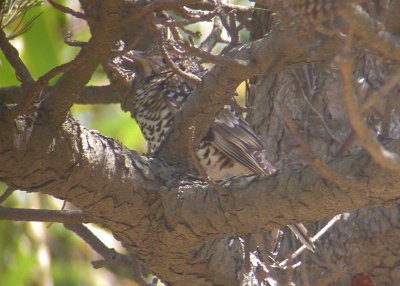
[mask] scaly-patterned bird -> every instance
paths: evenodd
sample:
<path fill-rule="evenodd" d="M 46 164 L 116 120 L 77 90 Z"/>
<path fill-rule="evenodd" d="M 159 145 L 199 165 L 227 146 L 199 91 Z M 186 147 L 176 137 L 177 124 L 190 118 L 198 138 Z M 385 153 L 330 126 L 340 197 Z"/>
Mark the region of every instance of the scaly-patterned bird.
<path fill-rule="evenodd" d="M 131 51 L 124 57 L 137 63 L 135 86 L 136 96 L 134 106 L 134 112 L 143 134 L 153 152 L 158 149 L 168 133 L 172 123 L 174 115 L 179 111 L 195 87 L 187 80 L 174 72 L 172 68 L 168 66 L 160 51 L 154 50 L 150 52 Z M 211 125 L 206 135 L 201 142 L 197 150 L 197 155 L 201 164 L 208 176 L 214 180 L 219 180 L 241 175 L 256 174 L 260 176 L 269 176 L 277 171 L 265 158 L 265 151 L 260 140 L 248 122 L 231 105 L 226 105 Z M 176 66 L 183 71 L 201 77 L 206 72 L 194 57 L 184 57 L 180 55 L 173 55 L 173 60 Z M 308 236 L 305 227 L 301 224 L 289 226 L 290 228 L 301 242 L 308 247 L 311 251 L 315 251 L 315 246 Z"/>

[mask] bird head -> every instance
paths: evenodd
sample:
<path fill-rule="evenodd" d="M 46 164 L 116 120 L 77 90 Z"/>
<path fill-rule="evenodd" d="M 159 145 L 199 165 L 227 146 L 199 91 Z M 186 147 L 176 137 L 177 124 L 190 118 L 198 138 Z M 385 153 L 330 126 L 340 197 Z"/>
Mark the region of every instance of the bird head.
<path fill-rule="evenodd" d="M 135 65 L 138 73 L 144 78 L 154 75 L 162 73 L 167 67 L 165 60 L 160 52 L 149 52 L 134 50 L 132 50 L 124 56 L 125 61 L 126 60 L 132 61 Z"/>

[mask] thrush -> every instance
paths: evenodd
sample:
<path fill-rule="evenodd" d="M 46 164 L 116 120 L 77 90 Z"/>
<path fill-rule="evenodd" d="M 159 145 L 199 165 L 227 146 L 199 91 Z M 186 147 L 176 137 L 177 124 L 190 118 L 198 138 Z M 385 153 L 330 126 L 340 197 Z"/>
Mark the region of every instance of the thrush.
<path fill-rule="evenodd" d="M 156 152 L 165 139 L 171 127 L 174 116 L 181 108 L 196 86 L 173 70 L 166 62 L 161 52 L 153 50 L 149 52 L 132 51 L 127 54 L 126 59 L 136 62 L 136 76 L 134 85 L 136 96 L 134 104 L 135 117 L 152 152 Z M 217 116 L 205 136 L 200 143 L 196 152 L 200 163 L 209 177 L 214 180 L 220 180 L 235 176 L 254 174 L 261 176 L 269 176 L 277 171 L 265 158 L 265 150 L 259 138 L 251 126 L 233 106 L 225 105 L 223 109 Z M 172 59 L 177 67 L 186 73 L 195 75 L 201 78 L 206 72 L 194 57 L 185 57 L 181 55 L 174 55 Z M 290 227 L 298 239 L 311 250 L 315 252 L 315 246 L 308 236 L 305 228 L 301 223 Z"/>

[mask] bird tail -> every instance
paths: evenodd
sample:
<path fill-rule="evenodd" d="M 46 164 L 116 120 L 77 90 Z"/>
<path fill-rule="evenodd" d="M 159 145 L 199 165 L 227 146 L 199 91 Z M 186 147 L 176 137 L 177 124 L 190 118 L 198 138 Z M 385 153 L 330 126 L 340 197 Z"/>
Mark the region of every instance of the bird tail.
<path fill-rule="evenodd" d="M 297 223 L 299 224 L 292 225 L 288 225 L 289 229 L 293 232 L 299 241 L 311 251 L 314 253 L 317 253 L 317 249 L 314 243 L 311 238 L 308 234 L 308 232 L 306 228 L 302 223 Z"/>

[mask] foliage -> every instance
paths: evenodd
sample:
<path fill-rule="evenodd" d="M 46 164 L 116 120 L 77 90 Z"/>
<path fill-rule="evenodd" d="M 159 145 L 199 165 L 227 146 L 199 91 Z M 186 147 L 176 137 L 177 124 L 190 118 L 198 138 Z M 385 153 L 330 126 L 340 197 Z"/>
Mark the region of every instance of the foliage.
<path fill-rule="evenodd" d="M 0 221 L 0 285 L 45 285 L 44 277 L 49 278 L 47 285 L 95 285 L 114 284 L 110 281 L 119 281 L 112 274 L 105 270 L 95 270 L 86 261 L 94 259 L 92 250 L 73 234 L 67 231 L 60 225 L 55 224 L 50 227 L 46 224 L 38 223 L 19 223 L 4 221 Z M 85 40 L 89 35 L 87 28 L 80 23 L 75 23 L 63 13 L 40 1 L 2 1 L 0 17 L 2 26 L 13 43 L 18 49 L 21 57 L 35 78 L 37 78 L 49 70 L 72 59 L 78 50 L 63 43 L 66 30 L 74 29 L 74 37 Z M 114 106 L 82 106 L 73 107 L 72 113 L 82 124 L 91 129 L 96 129 L 104 135 L 114 137 L 130 148 L 143 152 L 146 150 L 145 143 L 135 122 L 127 115 Z M 59 208 L 61 203 L 47 196 L 37 195 L 27 195 L 23 193 L 16 192 L 5 202 L 4 206 L 14 207 L 37 208 L 35 204 L 39 201 L 41 206 L 51 209 Z M 19 85 L 12 68 L 0 51 L 0 87 Z M 107 84 L 102 70 L 98 70 L 92 78 L 91 84 Z M 46 266 L 46 260 L 42 253 L 48 253 L 51 264 Z M 131 282 L 124 284 L 121 279 L 117 285 L 132 285 Z M 4 191 L 6 187 L 3 183 L 0 187 L 0 193 Z M 101 283 L 94 277 L 100 277 L 105 280 Z M 35 235 L 36 231 L 41 233 L 39 238 Z M 78 28 L 73 28 L 72 24 L 76 24 Z"/>
<path fill-rule="evenodd" d="M 2 29 L 11 28 L 12 30 L 8 36 L 10 40 L 15 38 L 27 31 L 32 27 L 33 23 L 42 13 L 39 13 L 25 20 L 24 19 L 30 9 L 41 5 L 43 1 L 35 0 L 9 0 L 7 1 L 3 0 L 0 7 L 0 20 Z"/>

